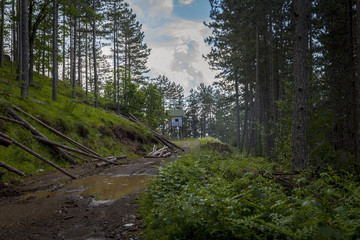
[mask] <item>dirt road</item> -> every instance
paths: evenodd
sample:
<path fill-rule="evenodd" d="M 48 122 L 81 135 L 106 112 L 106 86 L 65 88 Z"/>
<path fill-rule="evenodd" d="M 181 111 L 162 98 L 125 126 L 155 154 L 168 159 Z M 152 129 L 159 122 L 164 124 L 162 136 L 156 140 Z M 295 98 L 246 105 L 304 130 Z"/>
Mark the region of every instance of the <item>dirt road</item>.
<path fill-rule="evenodd" d="M 52 172 L 36 177 L 25 183 L 10 187 L 0 188 L 0 239 L 32 239 L 36 240 L 61 239 L 72 240 L 79 239 L 98 240 L 109 239 L 141 239 L 141 233 L 143 226 L 137 214 L 138 207 L 136 199 L 140 191 L 144 190 L 146 182 L 151 181 L 151 176 L 158 174 L 156 166 L 160 165 L 163 159 L 153 159 L 142 158 L 133 160 L 122 160 L 119 166 L 109 166 L 105 168 L 97 168 L 92 164 L 84 165 L 68 170 L 81 179 L 73 181 L 57 172 Z"/>

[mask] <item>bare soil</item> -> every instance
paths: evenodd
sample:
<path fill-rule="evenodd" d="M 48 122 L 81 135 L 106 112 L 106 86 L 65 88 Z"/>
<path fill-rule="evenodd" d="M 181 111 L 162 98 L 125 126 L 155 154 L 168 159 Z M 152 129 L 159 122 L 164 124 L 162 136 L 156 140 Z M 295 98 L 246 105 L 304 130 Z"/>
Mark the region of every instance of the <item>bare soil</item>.
<path fill-rule="evenodd" d="M 144 227 L 137 213 L 138 209 L 137 199 L 139 191 L 130 194 L 115 200 L 107 201 L 96 201 L 94 196 L 83 196 L 76 193 L 71 194 L 40 197 L 33 197 L 25 198 L 26 194 L 42 191 L 53 192 L 61 190 L 65 183 L 74 181 L 58 172 L 50 172 L 40 176 L 36 176 L 25 182 L 0 186 L 0 239 L 32 239 L 36 240 L 61 239 L 72 240 L 79 239 L 98 240 L 109 239 L 142 239 L 142 233 Z M 121 175 L 125 176 L 144 175 L 157 175 L 157 166 L 164 164 L 164 159 L 150 158 L 140 158 L 138 159 L 128 159 L 120 160 L 121 165 L 113 165 L 101 168 L 95 168 L 94 164 L 89 163 L 67 170 L 80 178 L 102 174 Z M 197 143 L 187 143 L 182 147 L 189 149 L 196 147 Z M 168 159 L 165 161 L 172 161 Z"/>

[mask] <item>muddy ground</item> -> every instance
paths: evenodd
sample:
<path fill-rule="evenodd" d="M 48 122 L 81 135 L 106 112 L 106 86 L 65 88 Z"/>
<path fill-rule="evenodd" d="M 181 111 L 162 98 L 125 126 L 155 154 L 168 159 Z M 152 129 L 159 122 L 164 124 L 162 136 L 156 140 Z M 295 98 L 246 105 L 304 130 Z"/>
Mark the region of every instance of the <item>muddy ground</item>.
<path fill-rule="evenodd" d="M 86 195 L 79 193 L 79 186 L 74 188 L 72 192 L 68 185 L 75 182 L 58 172 L 51 172 L 35 177 L 24 183 L 0 187 L 0 239 L 32 239 L 36 240 L 61 239 L 72 240 L 79 239 L 98 240 L 109 239 L 142 239 L 142 233 L 144 227 L 137 213 L 138 209 L 137 198 L 140 192 L 146 190 L 146 187 L 138 187 L 126 192 L 124 196 L 111 200 L 98 199 L 97 193 Z M 131 159 L 119 160 L 120 165 L 115 165 L 99 168 L 95 168 L 94 164 L 87 164 L 67 170 L 83 179 L 105 175 L 113 177 L 120 176 L 130 176 L 148 175 L 152 176 L 157 174 L 157 166 L 164 164 L 163 159 L 149 158 Z M 187 149 L 194 147 L 186 144 Z M 35 196 L 30 195 L 35 192 Z"/>

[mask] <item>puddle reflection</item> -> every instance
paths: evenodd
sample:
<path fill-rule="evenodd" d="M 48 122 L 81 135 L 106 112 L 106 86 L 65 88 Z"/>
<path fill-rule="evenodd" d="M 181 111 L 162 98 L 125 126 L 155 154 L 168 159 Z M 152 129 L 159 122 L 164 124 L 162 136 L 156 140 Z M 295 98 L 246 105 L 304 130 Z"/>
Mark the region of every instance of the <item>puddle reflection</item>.
<path fill-rule="evenodd" d="M 62 186 L 61 190 L 54 192 L 42 192 L 32 193 L 25 196 L 24 199 L 35 197 L 44 198 L 59 195 L 66 195 L 76 193 L 82 196 L 94 196 L 96 200 L 108 200 L 117 199 L 131 194 L 141 190 L 145 188 L 146 184 L 150 182 L 153 177 L 145 175 L 126 176 L 98 175 L 93 176 L 77 180 L 69 183 Z"/>

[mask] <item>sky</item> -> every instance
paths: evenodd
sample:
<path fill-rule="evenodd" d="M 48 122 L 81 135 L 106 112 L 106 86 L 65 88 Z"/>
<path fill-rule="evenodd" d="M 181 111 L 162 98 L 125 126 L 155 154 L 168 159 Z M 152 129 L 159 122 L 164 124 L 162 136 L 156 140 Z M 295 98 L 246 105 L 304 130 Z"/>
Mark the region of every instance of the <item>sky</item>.
<path fill-rule="evenodd" d="M 195 88 L 202 82 L 208 85 L 214 81 L 215 77 L 215 72 L 211 71 L 208 64 L 202 56 L 210 52 L 210 46 L 203 40 L 211 34 L 210 29 L 203 24 L 204 21 L 209 22 L 210 5 L 208 0 L 129 0 L 128 2 L 133 10 L 137 15 L 138 22 L 142 23 L 145 36 L 144 42 L 151 48 L 151 53 L 148 60 L 149 73 L 151 78 L 161 75 L 165 75 L 169 80 L 182 85 L 187 94 L 191 88 Z"/>

